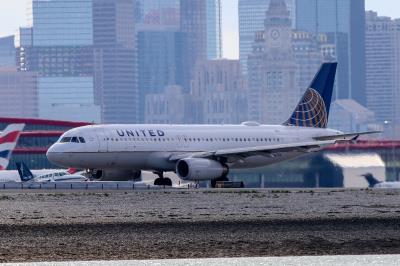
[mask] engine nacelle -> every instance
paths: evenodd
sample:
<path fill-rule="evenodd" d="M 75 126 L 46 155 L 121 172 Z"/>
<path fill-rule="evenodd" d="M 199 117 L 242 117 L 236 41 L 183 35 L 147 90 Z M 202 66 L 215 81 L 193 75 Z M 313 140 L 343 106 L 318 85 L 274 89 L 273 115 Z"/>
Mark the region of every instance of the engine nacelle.
<path fill-rule="evenodd" d="M 205 180 L 211 180 L 219 178 L 227 175 L 229 170 L 228 167 L 216 161 L 211 160 L 207 159 L 195 158 L 190 158 L 186 159 L 179 160 L 176 166 L 176 172 L 179 177 L 184 180 L 200 181 Z"/>

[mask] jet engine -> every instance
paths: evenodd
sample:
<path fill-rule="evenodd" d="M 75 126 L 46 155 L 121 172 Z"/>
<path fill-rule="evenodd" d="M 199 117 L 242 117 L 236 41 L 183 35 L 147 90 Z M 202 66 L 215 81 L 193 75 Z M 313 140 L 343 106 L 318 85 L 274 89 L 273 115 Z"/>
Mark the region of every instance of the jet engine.
<path fill-rule="evenodd" d="M 139 170 L 110 170 L 108 169 L 106 170 L 95 169 L 90 171 L 89 172 L 88 174 L 90 179 L 92 179 L 100 181 L 141 181 L 141 171 Z"/>
<path fill-rule="evenodd" d="M 227 166 L 213 160 L 197 158 L 189 158 L 187 159 L 183 159 L 177 162 L 176 167 L 176 172 L 179 177 L 184 180 L 188 180 L 197 181 L 218 179 L 227 175 L 229 170 Z"/>

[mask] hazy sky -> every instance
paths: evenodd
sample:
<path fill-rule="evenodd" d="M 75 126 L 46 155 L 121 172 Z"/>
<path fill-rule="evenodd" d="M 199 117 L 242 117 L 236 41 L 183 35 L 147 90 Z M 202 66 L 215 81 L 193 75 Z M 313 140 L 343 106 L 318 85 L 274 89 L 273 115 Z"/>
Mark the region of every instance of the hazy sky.
<path fill-rule="evenodd" d="M 224 57 L 229 58 L 238 58 L 238 35 L 237 0 L 222 0 L 223 10 L 223 35 Z M 17 28 L 26 24 L 26 2 L 32 0 L 0 0 L 0 36 L 4 36 L 14 34 Z M 400 0 L 366 0 L 366 8 L 369 10 L 373 10 L 378 11 L 380 15 L 390 16 L 396 18 L 400 18 Z"/>

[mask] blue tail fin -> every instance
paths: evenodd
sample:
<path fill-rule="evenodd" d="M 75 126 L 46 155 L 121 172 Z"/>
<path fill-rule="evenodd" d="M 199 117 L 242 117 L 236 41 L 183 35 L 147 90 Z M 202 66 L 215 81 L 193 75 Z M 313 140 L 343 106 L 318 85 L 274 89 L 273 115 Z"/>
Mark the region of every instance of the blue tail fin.
<path fill-rule="evenodd" d="M 31 180 L 34 179 L 34 176 L 30 170 L 26 165 L 24 162 L 18 162 L 17 161 L 16 166 L 18 170 L 19 175 L 22 182 L 26 182 Z"/>
<path fill-rule="evenodd" d="M 374 177 L 371 173 L 368 173 L 361 176 L 364 176 L 369 184 L 369 188 L 370 186 L 371 188 L 375 186 L 376 184 L 381 183 L 381 182 Z"/>
<path fill-rule="evenodd" d="M 328 123 L 329 112 L 335 79 L 337 63 L 324 63 L 314 78 L 308 89 L 306 91 L 295 110 L 289 119 L 283 124 L 289 126 L 311 127 L 322 128 L 326 128 Z"/>

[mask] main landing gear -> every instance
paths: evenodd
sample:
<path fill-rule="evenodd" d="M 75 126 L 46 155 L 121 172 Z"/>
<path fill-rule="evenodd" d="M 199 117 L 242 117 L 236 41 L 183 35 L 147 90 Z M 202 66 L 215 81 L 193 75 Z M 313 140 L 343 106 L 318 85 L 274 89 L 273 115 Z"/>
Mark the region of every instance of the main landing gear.
<path fill-rule="evenodd" d="M 211 186 L 212 188 L 216 188 L 216 183 L 221 181 L 226 182 L 227 182 L 230 180 L 226 177 L 228 176 L 224 176 L 217 179 L 211 180 Z"/>
<path fill-rule="evenodd" d="M 159 177 L 154 181 L 154 185 L 157 186 L 172 186 L 172 182 L 170 178 L 164 178 L 163 173 L 164 172 L 155 172 Z"/>

